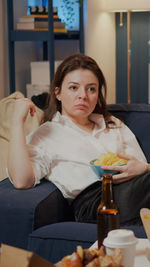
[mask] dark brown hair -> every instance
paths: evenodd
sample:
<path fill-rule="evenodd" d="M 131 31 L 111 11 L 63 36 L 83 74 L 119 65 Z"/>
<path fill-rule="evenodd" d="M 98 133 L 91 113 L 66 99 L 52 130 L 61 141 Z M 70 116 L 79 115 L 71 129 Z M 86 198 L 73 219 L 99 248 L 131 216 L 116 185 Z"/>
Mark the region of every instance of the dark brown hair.
<path fill-rule="evenodd" d="M 103 74 L 101 70 L 95 60 L 88 56 L 81 54 L 76 54 L 66 58 L 58 67 L 53 79 L 49 95 L 48 100 L 47 108 L 46 108 L 42 122 L 51 121 L 53 117 L 57 111 L 61 112 L 61 102 L 57 100 L 56 96 L 55 95 L 55 87 L 59 87 L 61 91 L 61 88 L 64 77 L 70 72 L 82 68 L 80 69 L 85 69 L 89 70 L 93 72 L 97 78 L 99 82 L 99 92 L 98 99 L 97 103 L 93 112 L 98 113 L 103 115 L 106 123 L 106 126 L 109 127 L 109 123 L 113 123 L 112 122 L 110 118 L 111 116 L 107 110 L 106 105 L 106 98 L 107 88 L 105 79 Z"/>

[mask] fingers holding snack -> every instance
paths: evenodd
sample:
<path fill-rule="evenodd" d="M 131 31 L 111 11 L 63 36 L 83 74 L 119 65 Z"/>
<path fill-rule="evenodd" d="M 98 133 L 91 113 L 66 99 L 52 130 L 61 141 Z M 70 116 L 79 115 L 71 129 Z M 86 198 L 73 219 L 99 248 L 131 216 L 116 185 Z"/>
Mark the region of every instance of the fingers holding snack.
<path fill-rule="evenodd" d="M 118 171 L 121 173 L 114 175 L 113 176 L 113 182 L 116 183 L 121 183 L 129 180 L 132 179 L 137 176 L 143 173 L 144 173 L 149 170 L 149 165 L 147 163 L 140 161 L 135 157 L 128 155 L 117 154 L 121 157 L 127 160 L 127 164 L 123 166 L 118 166 Z"/>
<path fill-rule="evenodd" d="M 122 164 L 124 165 L 113 166 L 115 165 L 106 165 L 104 167 L 104 165 L 100 167 L 104 170 L 110 170 L 115 171 L 119 173 L 123 173 L 126 169 L 126 164 Z M 116 176 L 118 175 L 113 175 L 113 177 Z"/>
<path fill-rule="evenodd" d="M 128 155 L 124 153 L 119 153 L 107 152 L 109 153 L 104 153 L 100 155 L 100 157 L 96 160 L 93 161 L 93 165 L 99 165 L 102 170 L 106 171 L 108 170 L 110 174 L 112 170 L 113 179 L 113 182 L 116 183 L 121 183 L 129 180 L 141 174 L 150 170 L 150 165 L 137 159 L 134 156 Z"/>

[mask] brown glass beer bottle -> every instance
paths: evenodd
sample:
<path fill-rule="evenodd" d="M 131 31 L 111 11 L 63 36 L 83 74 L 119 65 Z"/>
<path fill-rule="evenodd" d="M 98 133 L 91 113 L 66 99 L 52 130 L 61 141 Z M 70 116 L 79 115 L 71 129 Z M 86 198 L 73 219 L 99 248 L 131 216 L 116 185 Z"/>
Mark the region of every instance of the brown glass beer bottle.
<path fill-rule="evenodd" d="M 97 210 L 97 218 L 98 242 L 98 246 L 99 248 L 102 244 L 104 239 L 107 235 L 108 232 L 114 229 L 116 229 L 120 228 L 120 215 L 119 210 L 113 198 L 112 181 L 112 176 L 111 174 L 107 174 L 103 176 L 102 181 L 102 197 L 101 202 Z"/>

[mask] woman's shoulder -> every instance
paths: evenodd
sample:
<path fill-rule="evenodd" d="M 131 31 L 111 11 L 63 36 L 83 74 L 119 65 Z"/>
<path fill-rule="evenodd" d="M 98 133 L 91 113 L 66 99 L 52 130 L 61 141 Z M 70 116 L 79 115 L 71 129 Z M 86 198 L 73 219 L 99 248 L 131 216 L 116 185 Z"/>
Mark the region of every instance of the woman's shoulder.
<path fill-rule="evenodd" d="M 40 132 L 39 133 L 46 130 L 50 129 L 52 126 L 52 125 L 51 121 L 47 121 L 43 123 L 36 129 L 36 132 Z"/>
<path fill-rule="evenodd" d="M 123 127 L 125 125 L 123 121 L 120 119 L 112 115 L 111 114 L 109 121 L 110 121 L 109 123 L 111 126 L 111 124 L 115 126 L 113 127 Z"/>
<path fill-rule="evenodd" d="M 47 121 L 48 122 L 45 122 L 39 126 L 26 137 L 27 141 L 28 142 L 29 142 L 34 139 L 42 139 L 47 136 L 50 131 L 51 127 L 51 122 Z"/>

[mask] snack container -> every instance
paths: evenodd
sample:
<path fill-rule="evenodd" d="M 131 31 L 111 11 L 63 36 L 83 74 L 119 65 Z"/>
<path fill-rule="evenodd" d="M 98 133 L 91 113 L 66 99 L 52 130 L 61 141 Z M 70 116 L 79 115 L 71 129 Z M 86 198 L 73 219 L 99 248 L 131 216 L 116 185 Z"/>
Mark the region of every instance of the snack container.
<path fill-rule="evenodd" d="M 126 267 L 132 267 L 134 266 L 134 262 L 136 251 L 136 247 L 137 239 L 134 234 L 133 231 L 124 229 L 116 229 L 118 230 L 113 230 L 109 232 L 107 236 L 104 240 L 103 245 L 104 245 L 106 250 L 106 254 L 110 254 L 109 255 L 114 253 L 114 249 L 116 248 L 120 248 L 122 252 L 123 256 L 122 265 Z"/>
<path fill-rule="evenodd" d="M 92 160 L 91 162 L 90 160 L 90 166 L 92 169 L 96 174 L 97 175 L 100 177 L 101 177 L 106 174 L 110 174 L 115 175 L 113 174 L 118 174 L 118 172 L 117 171 L 109 170 L 103 170 L 100 165 L 94 165 L 94 161 L 96 160 Z"/>

